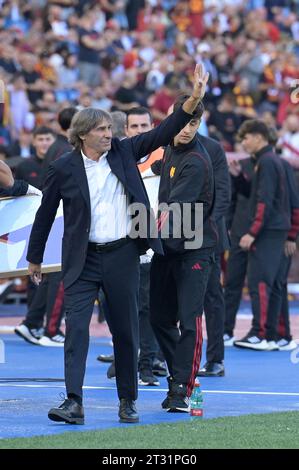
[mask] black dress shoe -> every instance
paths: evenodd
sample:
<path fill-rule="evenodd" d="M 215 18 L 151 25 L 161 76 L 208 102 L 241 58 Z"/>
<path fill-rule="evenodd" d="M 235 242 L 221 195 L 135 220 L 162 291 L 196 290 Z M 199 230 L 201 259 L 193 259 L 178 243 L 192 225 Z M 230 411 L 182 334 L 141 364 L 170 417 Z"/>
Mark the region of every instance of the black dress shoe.
<path fill-rule="evenodd" d="M 116 377 L 115 364 L 114 360 L 110 365 L 108 369 L 107 370 L 107 377 L 108 379 L 112 379 Z"/>
<path fill-rule="evenodd" d="M 73 399 L 67 399 L 57 408 L 53 408 L 49 410 L 48 416 L 50 420 L 58 422 L 65 422 L 69 424 L 79 424 L 84 425 L 84 411 L 83 406 L 81 406 Z"/>
<path fill-rule="evenodd" d="M 108 355 L 106 355 L 102 354 L 97 357 L 97 359 L 98 361 L 106 363 L 112 363 L 114 360 L 114 354 Z"/>
<path fill-rule="evenodd" d="M 119 411 L 119 422 L 124 423 L 135 423 L 139 422 L 139 417 L 137 412 L 135 403 L 133 400 L 122 398 L 121 400 L 120 398 Z"/>
<path fill-rule="evenodd" d="M 222 363 L 212 362 L 207 362 L 202 369 L 200 369 L 197 375 L 200 377 L 218 377 L 223 376 L 225 375 L 225 371 L 224 366 Z"/>

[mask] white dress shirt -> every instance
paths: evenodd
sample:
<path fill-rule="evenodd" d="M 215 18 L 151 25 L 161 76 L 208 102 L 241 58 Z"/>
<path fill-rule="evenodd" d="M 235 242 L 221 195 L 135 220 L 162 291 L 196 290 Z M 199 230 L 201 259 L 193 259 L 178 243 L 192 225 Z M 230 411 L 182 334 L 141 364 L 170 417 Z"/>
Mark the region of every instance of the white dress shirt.
<path fill-rule="evenodd" d="M 90 197 L 91 211 L 91 222 L 89 238 L 89 242 L 104 243 L 120 239 L 125 237 L 129 234 L 131 226 L 131 218 L 128 214 L 128 199 L 126 195 L 124 186 L 112 172 L 107 159 L 108 152 L 104 153 L 97 162 L 89 158 L 81 151 L 88 183 Z"/>

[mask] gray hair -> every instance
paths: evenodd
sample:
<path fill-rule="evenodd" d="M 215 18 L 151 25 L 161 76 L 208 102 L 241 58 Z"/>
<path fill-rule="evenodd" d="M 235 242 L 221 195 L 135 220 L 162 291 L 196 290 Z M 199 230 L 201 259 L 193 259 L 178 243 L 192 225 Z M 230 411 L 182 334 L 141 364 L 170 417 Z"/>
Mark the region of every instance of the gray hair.
<path fill-rule="evenodd" d="M 122 139 L 127 136 L 126 135 L 125 131 L 126 121 L 127 117 L 125 113 L 121 111 L 114 111 L 111 113 L 112 123 L 112 135 L 117 138 Z"/>
<path fill-rule="evenodd" d="M 82 147 L 82 137 L 88 133 L 93 129 L 105 119 L 109 122 L 113 122 L 112 121 L 110 114 L 102 109 L 88 107 L 81 110 L 75 114 L 71 122 L 71 126 L 69 132 L 69 140 L 70 144 L 74 146 L 76 150 L 80 151 Z"/>

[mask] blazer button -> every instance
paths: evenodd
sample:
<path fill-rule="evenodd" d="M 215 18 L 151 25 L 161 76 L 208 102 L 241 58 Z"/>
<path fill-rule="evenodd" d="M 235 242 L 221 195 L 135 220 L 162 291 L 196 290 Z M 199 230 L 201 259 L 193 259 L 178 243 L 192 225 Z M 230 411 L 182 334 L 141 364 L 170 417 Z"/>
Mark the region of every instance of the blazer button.
<path fill-rule="evenodd" d="M 89 228 L 88 229 L 87 227 L 86 232 L 89 233 Z"/>

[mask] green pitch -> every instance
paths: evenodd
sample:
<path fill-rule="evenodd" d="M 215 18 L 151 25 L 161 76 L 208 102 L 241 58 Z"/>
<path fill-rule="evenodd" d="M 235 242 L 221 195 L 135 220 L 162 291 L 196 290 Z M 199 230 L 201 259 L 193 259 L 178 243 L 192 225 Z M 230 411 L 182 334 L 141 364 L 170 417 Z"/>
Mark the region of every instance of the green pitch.
<path fill-rule="evenodd" d="M 234 417 L 228 417 L 192 422 L 187 421 L 173 424 L 167 424 L 113 428 L 101 431 L 85 432 L 71 432 L 49 436 L 41 436 L 29 438 L 4 439 L 0 440 L 0 449 L 56 449 L 60 448 L 85 449 L 198 449 L 211 449 L 215 448 L 224 449 L 230 448 L 234 449 L 243 448 L 251 449 L 268 448 L 280 448 L 299 449 L 299 411 L 256 415 L 249 415 Z"/>

